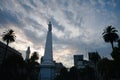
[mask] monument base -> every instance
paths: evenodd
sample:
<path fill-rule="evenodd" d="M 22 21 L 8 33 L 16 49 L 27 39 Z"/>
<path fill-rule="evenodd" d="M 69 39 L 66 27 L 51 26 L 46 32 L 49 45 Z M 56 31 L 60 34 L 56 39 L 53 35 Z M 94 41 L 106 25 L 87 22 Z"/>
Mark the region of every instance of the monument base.
<path fill-rule="evenodd" d="M 55 65 L 52 65 L 48 64 L 50 65 L 46 64 L 41 64 L 40 67 L 40 72 L 39 77 L 40 79 L 38 80 L 53 80 L 54 78 Z"/>

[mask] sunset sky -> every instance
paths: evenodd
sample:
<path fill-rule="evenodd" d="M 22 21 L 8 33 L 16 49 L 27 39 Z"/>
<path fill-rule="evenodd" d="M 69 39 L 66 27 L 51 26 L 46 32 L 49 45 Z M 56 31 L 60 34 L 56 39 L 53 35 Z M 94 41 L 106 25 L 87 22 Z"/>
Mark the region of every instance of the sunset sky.
<path fill-rule="evenodd" d="M 66 66 L 68 67 L 73 66 L 73 55 L 82 54 L 83 54 L 85 59 L 87 59 L 88 55 L 87 56 L 88 52 L 91 52 L 98 51 L 101 56 L 102 57 L 106 57 L 110 58 L 110 54 L 112 49 L 110 43 L 105 43 L 102 37 L 103 30 L 104 30 L 106 26 L 113 25 L 118 31 L 119 36 L 120 34 L 120 0 L 0 0 L 0 35 L 4 34 L 3 33 L 3 32 L 9 29 L 13 29 L 15 32 L 16 36 L 16 40 L 15 42 L 10 44 L 10 46 L 21 52 L 24 57 L 25 53 L 28 46 L 32 47 L 31 48 L 31 52 L 32 54 L 35 50 L 39 53 L 40 59 L 44 54 L 45 43 L 46 39 L 48 26 L 48 22 L 51 21 L 53 28 L 52 33 L 53 31 L 53 50 L 54 60 L 57 62 L 61 62 Z M 0 41 L 2 41 L 1 36 L 0 37 Z"/>

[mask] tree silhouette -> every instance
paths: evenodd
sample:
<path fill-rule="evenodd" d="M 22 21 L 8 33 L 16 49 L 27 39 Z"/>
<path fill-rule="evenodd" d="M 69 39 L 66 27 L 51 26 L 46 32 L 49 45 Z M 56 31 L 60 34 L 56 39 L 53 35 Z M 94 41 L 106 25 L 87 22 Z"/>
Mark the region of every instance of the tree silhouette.
<path fill-rule="evenodd" d="M 110 60 L 108 58 L 104 58 L 100 60 L 98 64 L 98 70 L 101 76 L 102 79 L 103 77 L 103 80 L 109 80 L 107 79 L 111 76 L 109 76 L 110 71 L 110 67 L 111 67 L 109 63 L 110 63 Z"/>
<path fill-rule="evenodd" d="M 2 39 L 4 41 L 7 43 L 5 53 L 4 58 L 4 60 L 6 56 L 9 43 L 14 42 L 15 41 L 15 37 L 16 37 L 13 30 L 11 29 L 6 32 L 4 32 Z"/>
<path fill-rule="evenodd" d="M 71 66 L 69 73 L 69 78 L 68 76 L 69 80 L 78 80 L 79 72 L 79 71 L 74 65 L 72 68 Z"/>
<path fill-rule="evenodd" d="M 115 47 L 111 54 L 112 57 L 115 61 L 119 62 L 120 60 L 120 38 L 118 41 L 118 47 Z"/>
<path fill-rule="evenodd" d="M 39 58 L 39 56 L 37 52 L 33 52 L 31 57 L 30 58 L 26 63 L 27 65 L 27 69 L 28 69 L 31 80 L 37 80 L 37 79 L 39 72 L 39 63 L 37 61 Z"/>
<path fill-rule="evenodd" d="M 111 25 L 107 27 L 102 34 L 103 36 L 103 40 L 104 38 L 105 42 L 110 42 L 113 50 L 114 47 L 113 42 L 116 42 L 117 41 L 119 37 L 117 33 L 118 31 L 114 28 L 116 27 L 112 27 L 112 25 Z"/>
<path fill-rule="evenodd" d="M 35 61 L 39 59 L 39 56 L 37 52 L 34 52 L 31 57 L 30 60 L 31 61 L 35 62 Z"/>

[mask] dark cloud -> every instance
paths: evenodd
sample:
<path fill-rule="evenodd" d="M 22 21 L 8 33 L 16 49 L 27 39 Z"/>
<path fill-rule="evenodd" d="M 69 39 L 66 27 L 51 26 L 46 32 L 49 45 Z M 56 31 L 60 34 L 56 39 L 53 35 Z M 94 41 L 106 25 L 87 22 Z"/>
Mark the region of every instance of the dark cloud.
<path fill-rule="evenodd" d="M 54 28 L 55 28 L 59 31 L 65 32 L 64 31 L 64 26 L 60 25 L 61 24 L 52 17 L 51 19 L 50 19 L 52 23 Z"/>
<path fill-rule="evenodd" d="M 69 5 L 69 1 L 65 0 L 64 1 L 60 0 L 58 0 L 57 3 L 57 4 L 61 5 L 65 7 L 68 7 Z"/>
<path fill-rule="evenodd" d="M 77 15 L 70 11 L 66 10 L 64 10 L 64 13 L 66 17 L 69 21 L 69 24 L 74 23 L 75 27 L 77 26 L 81 27 L 81 25 L 83 21 L 83 17 L 81 17 L 78 13 Z"/>
<path fill-rule="evenodd" d="M 29 23 L 31 27 L 32 25 L 35 30 L 45 31 L 47 30 L 43 27 L 42 23 L 43 22 L 39 23 L 35 20 L 31 18 L 29 18 L 29 17 L 25 19 L 25 21 L 28 25 Z"/>
<path fill-rule="evenodd" d="M 74 13 L 70 11 L 66 10 L 64 10 L 65 14 L 67 19 L 72 21 L 74 17 L 73 18 L 74 14 Z"/>
<path fill-rule="evenodd" d="M 37 6 L 34 0 L 29 0 L 29 1 L 31 4 L 32 5 L 35 7 L 37 7 Z"/>
<path fill-rule="evenodd" d="M 26 11 L 27 12 L 29 13 L 30 12 L 34 9 L 30 8 L 32 7 L 26 4 L 22 4 L 22 6 Z"/>
<path fill-rule="evenodd" d="M 38 45 L 39 42 L 39 44 L 43 44 L 43 43 L 45 40 L 45 34 L 41 35 L 43 36 L 38 36 L 38 34 L 34 31 L 29 30 L 25 29 L 24 28 L 24 33 L 27 37 L 29 41 L 30 40 L 34 45 Z"/>
<path fill-rule="evenodd" d="M 39 0 L 44 4 L 42 5 L 46 5 L 48 2 L 48 0 Z"/>
<path fill-rule="evenodd" d="M 3 26 L 8 26 L 10 24 L 19 25 L 20 23 L 19 22 L 19 18 L 18 20 L 17 15 L 8 10 L 0 10 L 0 24 L 5 25 Z"/>
<path fill-rule="evenodd" d="M 34 12 L 33 6 L 34 7 L 36 7 L 35 3 L 31 0 L 27 0 L 31 3 L 29 4 L 21 0 L 18 0 L 16 4 L 20 5 L 22 8 L 23 9 L 24 9 L 26 13 L 29 13 Z M 31 4 L 31 5 L 30 6 L 30 4 Z"/>

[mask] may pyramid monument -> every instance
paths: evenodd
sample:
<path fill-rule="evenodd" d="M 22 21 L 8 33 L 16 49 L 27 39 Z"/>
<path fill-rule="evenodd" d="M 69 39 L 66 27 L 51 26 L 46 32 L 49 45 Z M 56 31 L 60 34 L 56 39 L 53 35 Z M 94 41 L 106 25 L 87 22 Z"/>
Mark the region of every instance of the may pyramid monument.
<path fill-rule="evenodd" d="M 43 55 L 40 66 L 39 79 L 40 80 L 53 80 L 54 76 L 54 70 L 55 64 L 54 66 L 53 56 L 52 43 L 52 26 L 51 22 L 49 22 L 48 27 L 47 37 L 45 47 L 44 57 Z"/>

